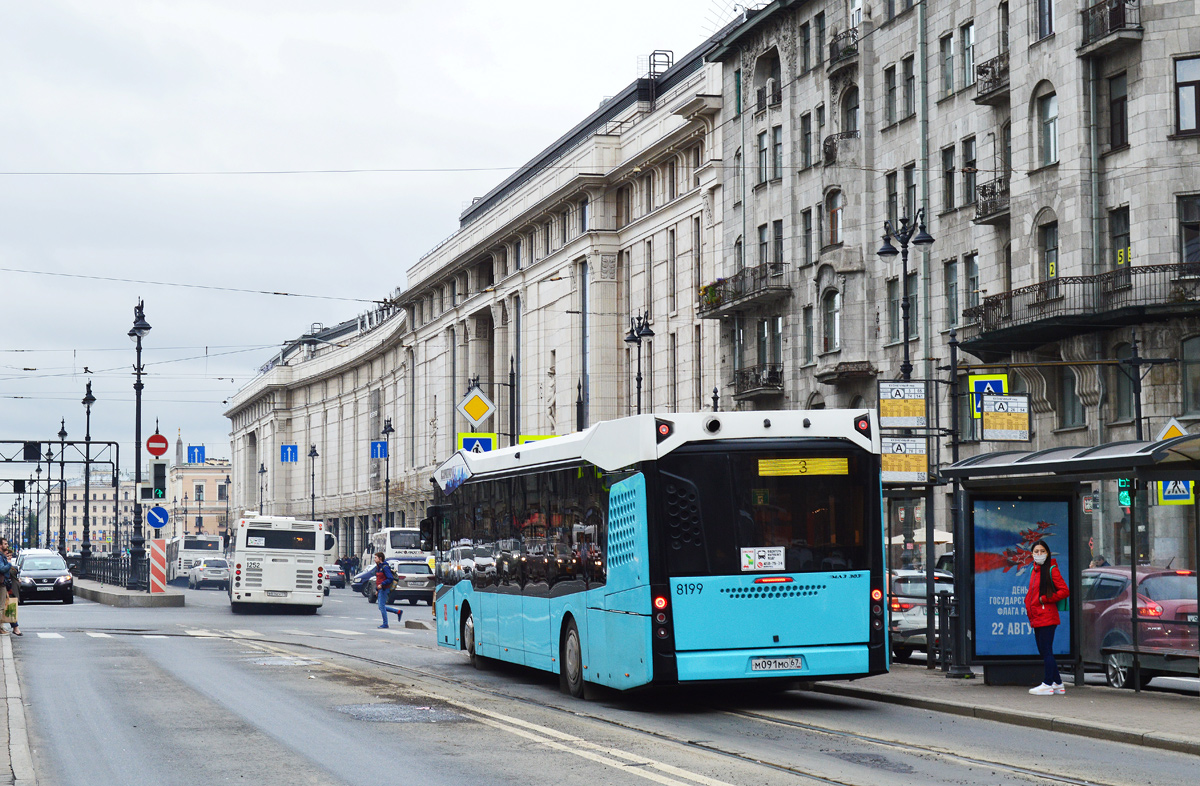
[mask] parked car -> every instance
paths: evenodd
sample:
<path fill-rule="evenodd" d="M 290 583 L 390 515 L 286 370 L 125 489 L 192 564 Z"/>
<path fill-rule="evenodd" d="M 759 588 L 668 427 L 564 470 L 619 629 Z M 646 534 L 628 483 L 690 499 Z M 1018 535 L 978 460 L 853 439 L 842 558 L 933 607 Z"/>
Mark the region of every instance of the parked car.
<path fill-rule="evenodd" d="M 57 552 L 43 549 L 24 549 L 16 559 L 19 587 L 18 596 L 21 603 L 31 600 L 58 600 L 66 604 L 74 603 L 73 577 L 63 559 Z"/>
<path fill-rule="evenodd" d="M 369 598 L 368 585 L 373 587 L 374 583 L 375 567 L 373 562 L 369 567 L 365 568 L 351 579 L 350 587 L 352 591 L 360 593 Z"/>
<path fill-rule="evenodd" d="M 325 570 L 329 586 L 340 588 L 344 589 L 347 585 L 347 577 L 341 566 L 334 563 L 332 563 L 325 566 Z"/>
<path fill-rule="evenodd" d="M 928 652 L 927 639 L 927 578 L 925 570 L 895 569 L 890 571 L 889 607 L 890 613 L 890 638 L 893 655 L 896 660 L 906 660 L 918 649 Z M 945 591 L 953 594 L 953 577 L 945 571 L 934 571 L 934 588 L 935 594 Z M 937 619 L 935 610 L 934 623 L 936 629 Z"/>
<path fill-rule="evenodd" d="M 1128 566 L 1107 566 L 1083 569 L 1081 579 L 1081 646 L 1085 664 L 1102 664 L 1109 684 L 1115 687 L 1132 687 L 1129 678 L 1131 656 L 1117 652 L 1104 653 L 1105 648 L 1132 645 L 1130 574 Z M 1197 588 L 1195 571 L 1141 565 L 1137 570 L 1138 587 L 1136 604 L 1139 617 L 1139 649 L 1151 661 L 1174 650 L 1195 652 L 1197 648 L 1197 627 L 1193 624 L 1197 619 Z M 1142 686 L 1160 674 L 1153 667 L 1143 667 L 1139 669 Z"/>
<path fill-rule="evenodd" d="M 403 600 L 414 606 L 419 601 L 424 601 L 432 605 L 436 582 L 435 576 L 426 562 L 388 560 L 396 579 L 389 596 L 389 603 L 396 603 Z M 374 569 L 364 586 L 364 593 L 371 603 L 375 603 L 378 595 L 374 579 Z"/>
<path fill-rule="evenodd" d="M 205 558 L 196 563 L 188 572 L 188 589 L 201 589 L 205 584 L 214 585 L 221 589 L 228 590 L 230 579 L 227 560 L 220 558 Z"/>

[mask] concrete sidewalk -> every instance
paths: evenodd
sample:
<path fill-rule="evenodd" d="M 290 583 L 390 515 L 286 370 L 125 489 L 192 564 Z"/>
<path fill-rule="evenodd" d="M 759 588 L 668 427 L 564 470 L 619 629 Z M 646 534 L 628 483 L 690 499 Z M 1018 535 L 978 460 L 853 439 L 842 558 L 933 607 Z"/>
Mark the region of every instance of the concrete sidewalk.
<path fill-rule="evenodd" d="M 176 588 L 168 586 L 166 592 L 153 594 L 143 591 L 132 591 L 120 586 L 104 584 L 94 581 L 77 578 L 74 581 L 74 594 L 78 597 L 115 607 L 183 607 L 185 603 L 184 593 Z"/>
<path fill-rule="evenodd" d="M 27 732 L 26 715 L 13 655 L 12 635 L 0 636 L 0 651 L 3 663 L 3 678 L 0 682 L 0 695 L 5 701 L 5 711 L 0 714 L 0 731 L 6 744 L 0 746 L 0 780 L 20 786 L 37 786 Z"/>
<path fill-rule="evenodd" d="M 973 679 L 947 679 L 940 670 L 928 670 L 923 666 L 893 664 L 891 673 L 852 682 L 818 682 L 810 688 L 816 692 L 858 698 L 986 719 L 1018 725 L 1200 755 L 1200 696 L 1153 689 L 1144 690 L 1139 694 L 1131 690 L 1118 690 L 1102 685 L 1072 686 L 1068 680 L 1065 696 L 1031 696 L 1026 687 L 986 686 L 981 675 Z"/>

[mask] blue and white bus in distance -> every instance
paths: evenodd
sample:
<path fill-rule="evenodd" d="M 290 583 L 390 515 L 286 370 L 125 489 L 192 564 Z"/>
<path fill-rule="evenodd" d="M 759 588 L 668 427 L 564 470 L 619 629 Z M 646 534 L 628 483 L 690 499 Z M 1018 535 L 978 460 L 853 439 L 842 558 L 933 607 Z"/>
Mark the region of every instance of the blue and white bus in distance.
<path fill-rule="evenodd" d="M 818 410 L 643 415 L 600 423 L 575 434 L 480 454 L 459 451 L 439 467 L 433 480 L 442 493 L 422 525 L 435 547 L 438 579 L 435 608 L 439 646 L 465 650 L 475 662 L 489 657 L 558 673 L 563 690 L 580 697 L 588 681 L 624 690 L 648 685 L 767 679 L 804 680 L 863 677 L 889 669 L 879 438 L 873 411 Z M 451 552 L 466 545 L 493 555 L 488 570 L 452 570 Z"/>

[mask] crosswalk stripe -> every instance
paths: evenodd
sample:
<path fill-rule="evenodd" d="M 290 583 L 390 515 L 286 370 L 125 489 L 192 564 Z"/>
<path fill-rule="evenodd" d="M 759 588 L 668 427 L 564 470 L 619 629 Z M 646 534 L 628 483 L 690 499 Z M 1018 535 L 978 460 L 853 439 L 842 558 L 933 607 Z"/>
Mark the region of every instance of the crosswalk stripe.
<path fill-rule="evenodd" d="M 327 632 L 330 632 L 343 635 L 348 635 L 352 636 L 359 635 L 365 635 L 360 631 L 354 631 L 334 629 L 326 629 Z"/>
<path fill-rule="evenodd" d="M 228 632 L 241 637 L 252 638 L 262 638 L 263 634 L 257 632 L 252 630 L 244 629 L 233 629 Z"/>
<path fill-rule="evenodd" d="M 95 638 L 111 638 L 110 634 L 99 632 L 86 631 L 88 632 L 85 632 L 87 636 Z"/>
<path fill-rule="evenodd" d="M 146 634 L 141 637 L 147 639 L 165 639 L 169 636 L 164 635 Z"/>
<path fill-rule="evenodd" d="M 218 634 L 207 630 L 186 630 L 185 632 L 190 636 L 206 638 L 213 638 L 218 637 Z"/>
<path fill-rule="evenodd" d="M 60 639 L 64 638 L 61 634 L 52 632 L 38 632 L 37 635 L 39 638 L 48 639 Z"/>
<path fill-rule="evenodd" d="M 283 634 L 291 635 L 304 636 L 310 637 L 314 635 L 313 633 L 304 631 L 296 630 L 280 630 L 279 632 Z"/>
<path fill-rule="evenodd" d="M 395 630 L 388 628 L 387 632 L 393 635 L 412 635 L 410 631 L 399 630 Z"/>

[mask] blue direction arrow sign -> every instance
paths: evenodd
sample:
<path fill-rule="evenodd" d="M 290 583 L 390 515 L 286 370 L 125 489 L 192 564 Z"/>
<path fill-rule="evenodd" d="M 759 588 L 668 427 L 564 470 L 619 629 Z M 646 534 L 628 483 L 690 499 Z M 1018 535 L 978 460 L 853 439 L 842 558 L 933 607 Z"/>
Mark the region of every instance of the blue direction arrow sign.
<path fill-rule="evenodd" d="M 160 506 L 156 506 L 149 509 L 146 514 L 146 520 L 148 525 L 155 528 L 160 528 L 167 524 L 169 519 L 169 515 L 167 510 Z"/>
<path fill-rule="evenodd" d="M 281 463 L 294 463 L 298 462 L 298 446 L 294 444 L 292 445 L 281 445 L 280 447 Z"/>
<path fill-rule="evenodd" d="M 187 448 L 188 464 L 205 464 L 205 445 L 195 446 L 189 445 Z"/>
<path fill-rule="evenodd" d="M 381 459 L 388 458 L 388 445 L 387 441 L 372 441 L 371 446 L 370 457 L 373 459 Z"/>

